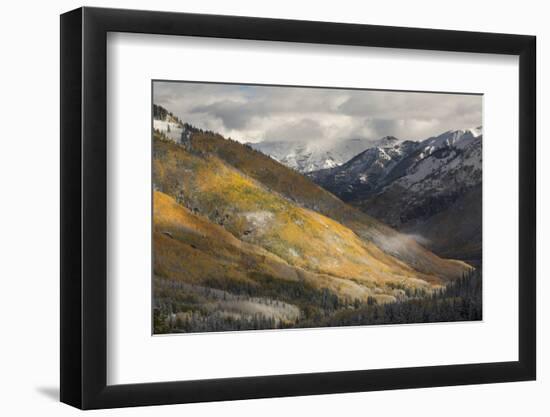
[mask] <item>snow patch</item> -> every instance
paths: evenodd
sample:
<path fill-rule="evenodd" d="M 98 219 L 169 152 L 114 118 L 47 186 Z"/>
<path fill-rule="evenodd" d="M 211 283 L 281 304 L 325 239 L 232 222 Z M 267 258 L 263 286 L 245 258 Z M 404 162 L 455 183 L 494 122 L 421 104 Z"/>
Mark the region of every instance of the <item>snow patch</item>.
<path fill-rule="evenodd" d="M 274 218 L 274 213 L 267 211 L 257 211 L 255 212 L 250 212 L 244 213 L 246 220 L 251 223 L 254 227 L 258 228 L 262 228 L 268 225 L 270 221 Z"/>
<path fill-rule="evenodd" d="M 170 121 L 167 121 L 155 119 L 153 121 L 153 128 L 165 134 L 167 138 L 177 143 L 180 143 L 182 138 L 183 129 L 181 125 Z"/>

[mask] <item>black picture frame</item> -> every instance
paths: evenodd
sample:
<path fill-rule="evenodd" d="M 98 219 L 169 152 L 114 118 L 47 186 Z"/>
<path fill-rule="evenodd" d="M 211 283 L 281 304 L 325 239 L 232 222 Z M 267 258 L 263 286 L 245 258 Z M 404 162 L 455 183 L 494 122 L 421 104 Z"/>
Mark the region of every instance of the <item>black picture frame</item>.
<path fill-rule="evenodd" d="M 81 409 L 89 409 L 275 397 L 532 380 L 536 378 L 536 146 L 536 38 L 532 36 L 288 20 L 163 12 L 92 8 L 84 7 L 61 15 L 61 370 L 61 401 Z M 108 32 L 120 32 L 328 44 L 514 55 L 519 56 L 519 291 L 519 361 L 489 363 L 265 376 L 107 386 L 107 147 L 106 132 L 107 122 L 106 99 L 107 94 L 106 51 Z"/>

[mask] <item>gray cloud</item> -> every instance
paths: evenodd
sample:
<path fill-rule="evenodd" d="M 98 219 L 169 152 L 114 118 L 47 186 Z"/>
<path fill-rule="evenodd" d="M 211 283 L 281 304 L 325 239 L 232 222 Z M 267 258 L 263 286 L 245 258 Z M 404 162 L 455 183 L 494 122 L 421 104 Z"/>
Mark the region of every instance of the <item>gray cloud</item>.
<path fill-rule="evenodd" d="M 191 113 L 204 113 L 220 119 L 226 128 L 231 129 L 242 129 L 247 126 L 253 114 L 245 103 L 226 100 L 221 101 L 206 105 L 200 105 L 191 109 Z"/>
<path fill-rule="evenodd" d="M 310 119 L 302 119 L 291 122 L 279 124 L 267 130 L 264 136 L 264 140 L 269 141 L 295 141 L 308 142 L 318 140 L 324 136 L 324 132 L 322 127 L 318 121 Z"/>
<path fill-rule="evenodd" d="M 318 141 L 329 143 L 343 139 L 356 138 L 375 140 L 386 135 L 391 135 L 404 139 L 419 140 L 452 129 L 474 127 L 482 124 L 482 96 L 470 95 L 360 90 L 258 86 L 176 82 L 154 82 L 154 102 L 163 106 L 180 117 L 184 121 L 205 129 L 213 130 L 243 142 L 286 140 L 305 142 Z"/>

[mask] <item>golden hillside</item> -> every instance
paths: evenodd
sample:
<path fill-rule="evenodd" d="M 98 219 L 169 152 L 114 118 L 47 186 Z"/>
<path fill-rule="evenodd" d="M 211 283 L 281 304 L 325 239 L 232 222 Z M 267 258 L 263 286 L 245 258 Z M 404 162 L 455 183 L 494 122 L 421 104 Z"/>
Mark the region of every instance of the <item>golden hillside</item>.
<path fill-rule="evenodd" d="M 366 301 L 370 296 L 379 302 L 394 301 L 402 294 L 402 290 L 423 289 L 442 283 L 440 276 L 419 271 L 380 249 L 373 240 L 365 239 L 344 224 L 303 206 L 275 190 L 244 174 L 214 154 L 202 149 L 191 152 L 179 145 L 157 138 L 155 142 L 154 175 L 155 187 L 164 192 L 155 192 L 154 209 L 155 274 L 161 277 L 204 286 L 231 290 L 251 286 L 261 293 L 264 279 L 282 282 L 293 281 L 303 283 L 315 290 L 327 289 L 342 299 Z"/>
<path fill-rule="evenodd" d="M 267 156 L 244 145 L 224 138 L 220 135 L 208 132 L 196 132 L 192 137 L 189 147 L 194 154 L 211 156 L 215 155 L 243 175 L 259 184 L 271 193 L 276 193 L 298 206 L 309 209 L 333 219 L 351 230 L 365 242 L 370 242 L 386 253 L 404 262 L 423 275 L 425 279 L 436 282 L 459 278 L 470 267 L 462 262 L 442 259 L 418 244 L 415 240 L 384 225 L 357 209 L 346 204 L 299 173 L 288 168 Z M 164 144 L 183 157 L 183 153 L 189 153 L 179 146 L 170 144 Z M 172 155 L 176 160 L 180 156 Z M 165 176 L 166 181 L 173 181 Z"/>
<path fill-rule="evenodd" d="M 394 300 L 391 287 L 386 287 L 381 283 L 379 288 L 372 282 L 358 283 L 352 280 L 326 274 L 312 272 L 288 263 L 283 259 L 257 245 L 241 241 L 227 231 L 224 227 L 214 224 L 176 203 L 173 198 L 157 191 L 154 196 L 154 270 L 157 277 L 203 286 L 209 286 L 230 291 L 236 288 L 251 288 L 259 295 L 275 295 L 263 291 L 275 281 L 278 286 L 290 286 L 299 283 L 313 289 L 328 289 L 344 299 L 360 299 L 366 301 L 370 295 L 381 302 Z"/>

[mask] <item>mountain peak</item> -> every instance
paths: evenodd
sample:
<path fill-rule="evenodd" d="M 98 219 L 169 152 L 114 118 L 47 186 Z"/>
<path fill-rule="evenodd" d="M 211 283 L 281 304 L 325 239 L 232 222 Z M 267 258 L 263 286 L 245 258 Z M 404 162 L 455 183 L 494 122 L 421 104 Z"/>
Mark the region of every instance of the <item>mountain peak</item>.
<path fill-rule="evenodd" d="M 475 127 L 464 128 L 458 129 L 452 129 L 445 132 L 435 137 L 449 136 L 453 136 L 451 135 L 462 137 L 460 136 L 466 135 L 470 135 L 474 137 L 479 137 L 482 133 L 482 125 Z"/>
<path fill-rule="evenodd" d="M 400 140 L 394 136 L 388 135 L 384 136 L 377 140 L 372 144 L 372 147 L 385 147 L 392 146 L 400 142 Z"/>
<path fill-rule="evenodd" d="M 478 127 L 468 129 L 474 137 L 478 137 L 482 135 L 483 134 L 483 130 L 481 124 L 480 126 L 476 126 Z"/>

